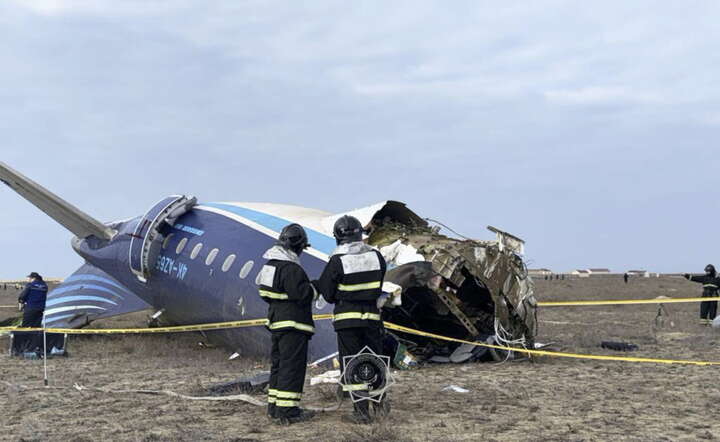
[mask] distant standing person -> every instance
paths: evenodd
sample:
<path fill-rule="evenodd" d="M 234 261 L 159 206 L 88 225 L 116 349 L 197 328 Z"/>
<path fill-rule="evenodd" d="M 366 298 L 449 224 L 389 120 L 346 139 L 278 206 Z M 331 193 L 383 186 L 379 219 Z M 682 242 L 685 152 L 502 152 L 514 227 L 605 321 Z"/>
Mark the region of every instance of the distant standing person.
<path fill-rule="evenodd" d="M 718 297 L 718 290 L 720 287 L 720 278 L 717 277 L 717 273 L 715 268 L 712 264 L 708 264 L 705 268 L 705 275 L 699 276 L 684 274 L 685 278 L 691 281 L 703 284 L 703 298 L 714 298 Z M 709 325 L 717 315 L 717 301 L 707 301 L 701 302 L 700 313 L 700 325 Z"/>
<path fill-rule="evenodd" d="M 623 277 L 625 284 L 627 284 L 629 279 L 629 275 L 626 271 L 626 273 L 624 273 Z"/>
<path fill-rule="evenodd" d="M 29 281 L 19 296 L 18 302 L 23 305 L 23 316 L 22 327 L 41 327 L 46 301 L 48 291 L 48 287 L 41 276 L 37 272 L 33 272 L 28 275 Z"/>

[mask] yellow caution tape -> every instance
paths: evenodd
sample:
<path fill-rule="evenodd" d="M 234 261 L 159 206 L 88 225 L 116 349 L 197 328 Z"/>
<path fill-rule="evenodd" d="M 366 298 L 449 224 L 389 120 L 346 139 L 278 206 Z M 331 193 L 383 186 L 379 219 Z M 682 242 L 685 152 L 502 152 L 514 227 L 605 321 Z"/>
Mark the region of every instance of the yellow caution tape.
<path fill-rule="evenodd" d="M 679 364 L 705 366 L 712 365 L 720 365 L 720 362 L 714 362 L 683 360 L 676 360 L 634 357 L 578 354 L 547 351 L 543 350 L 532 350 L 521 348 L 515 348 L 488 344 L 447 337 L 417 330 L 391 323 L 385 322 L 385 327 L 390 329 L 415 335 L 448 341 L 478 346 L 539 356 L 559 357 L 590 360 L 617 361 L 647 363 Z"/>
<path fill-rule="evenodd" d="M 537 304 L 540 307 L 576 306 L 589 306 L 612 305 L 625 305 L 648 304 L 684 303 L 709 302 L 720 302 L 720 297 L 715 298 L 703 297 L 695 298 L 660 298 L 646 299 L 624 300 L 599 300 L 565 301 L 542 301 Z M 0 305 L 0 308 L 17 308 L 17 305 Z M 315 315 L 316 318 L 324 315 Z M 323 320 L 328 318 L 319 318 Z"/>
<path fill-rule="evenodd" d="M 49 328 L 45 329 L 41 328 L 15 327 L 0 327 L 0 332 L 5 331 L 41 331 L 45 330 L 48 333 L 77 334 L 151 334 L 162 333 L 191 332 L 211 330 L 217 330 L 258 326 L 263 326 L 267 323 L 266 319 L 237 321 L 196 325 L 177 326 L 150 328 L 136 328 L 132 329 L 128 328 L 120 329 L 79 329 L 57 328 Z"/>
<path fill-rule="evenodd" d="M 406 327 L 388 322 L 383 322 L 386 328 L 406 333 L 440 340 L 521 353 L 538 356 L 558 357 L 589 360 L 615 361 L 647 363 L 679 364 L 705 366 L 714 365 L 720 365 L 720 362 L 695 361 L 691 360 L 677 360 L 650 358 L 630 357 L 568 353 L 501 346 L 443 336 Z M 44 329 L 49 333 L 82 334 L 126 334 L 187 332 L 261 326 L 266 325 L 267 319 L 250 320 L 196 325 L 154 328 L 120 329 Z M 7 331 L 42 331 L 43 328 L 0 327 L 0 332 Z M 325 320 L 333 318 L 331 314 L 314 315 L 314 320 Z"/>
<path fill-rule="evenodd" d="M 19 332 L 44 331 L 50 333 L 72 334 L 76 335 L 85 334 L 89 335 L 96 334 L 148 334 L 205 331 L 229 329 L 260 326 L 264 326 L 268 323 L 266 319 L 255 319 L 249 320 L 190 325 L 148 328 L 97 329 L 40 328 L 20 327 L 0 327 L 0 332 L 21 331 Z M 315 320 L 324 320 L 332 318 L 332 314 L 313 315 Z"/>
<path fill-rule="evenodd" d="M 720 301 L 720 298 L 705 297 L 703 298 L 659 298 L 647 299 L 625 300 L 603 300 L 581 301 L 550 301 L 538 302 L 538 307 L 578 306 L 589 306 L 612 305 L 654 304 L 678 303 L 701 302 L 715 302 Z"/>

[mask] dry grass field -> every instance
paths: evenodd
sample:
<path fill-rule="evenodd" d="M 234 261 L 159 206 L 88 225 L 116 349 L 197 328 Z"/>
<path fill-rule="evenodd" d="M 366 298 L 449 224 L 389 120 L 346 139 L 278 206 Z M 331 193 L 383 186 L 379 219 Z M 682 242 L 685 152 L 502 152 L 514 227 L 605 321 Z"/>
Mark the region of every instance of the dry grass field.
<path fill-rule="evenodd" d="M 198 334 L 180 334 L 169 336 L 75 337 L 70 343 L 71 357 L 49 360 L 50 389 L 42 388 L 42 362 L 0 356 L 1 440 L 50 441 L 185 441 L 208 440 L 247 441 L 297 440 L 336 441 L 605 440 L 696 440 L 720 438 L 716 409 L 720 396 L 716 383 L 720 367 L 590 361 L 544 357 L 532 362 L 510 362 L 499 364 L 434 365 L 396 374 L 398 383 L 392 391 L 393 412 L 386 420 L 367 427 L 343 423 L 340 416 L 351 408 L 346 402 L 339 411 L 325 413 L 312 422 L 285 427 L 270 425 L 262 408 L 241 402 L 191 401 L 163 396 L 73 390 L 73 384 L 118 390 L 127 389 L 169 390 L 190 395 L 205 395 L 208 386 L 267 369 L 267 361 L 244 358 L 228 361 L 229 351 L 198 347 Z M 626 341 L 640 346 L 633 356 L 720 361 L 720 333 L 697 324 L 698 304 L 672 304 L 664 329 L 654 327 L 657 305 L 547 308 L 540 310 L 540 342 L 553 342 L 564 351 L 593 354 L 620 354 L 598 347 L 602 340 Z M 680 297 L 698 296 L 701 288 L 680 278 L 634 279 L 626 286 L 620 278 L 606 277 L 582 280 L 536 281 L 539 300 Z M 327 387 L 307 387 L 305 403 L 316 406 L 330 406 L 334 397 Z M 103 327 L 144 326 L 144 312 L 97 323 Z M 445 393 L 440 390 L 452 383 L 466 388 L 470 393 Z M 0 294 L 0 304 L 13 304 L 12 294 Z M 0 319 L 15 312 L 1 309 Z M 7 348 L 8 338 L 0 338 L 0 347 Z"/>

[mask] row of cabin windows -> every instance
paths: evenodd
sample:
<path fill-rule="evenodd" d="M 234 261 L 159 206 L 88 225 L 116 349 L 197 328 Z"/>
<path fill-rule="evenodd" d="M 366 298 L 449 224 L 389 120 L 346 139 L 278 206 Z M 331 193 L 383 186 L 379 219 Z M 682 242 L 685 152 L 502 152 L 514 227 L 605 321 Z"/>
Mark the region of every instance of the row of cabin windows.
<path fill-rule="evenodd" d="M 240 271 L 239 276 L 243 279 L 247 277 L 251 271 L 254 265 L 254 261 L 250 260 L 244 264 Z M 236 259 L 236 254 L 230 254 L 225 260 L 221 268 L 223 272 L 227 272 L 230 270 Z M 209 266 L 213 264 L 219 253 L 219 249 L 215 248 L 210 251 L 204 263 Z M 190 259 L 192 260 L 196 259 L 203 247 L 203 243 L 197 243 L 190 254 Z M 186 247 L 188 240 L 186 237 L 180 240 L 175 250 L 176 254 L 180 255 Z M 165 239 L 162 246 L 163 250 L 167 249 L 174 234 L 170 233 Z"/>

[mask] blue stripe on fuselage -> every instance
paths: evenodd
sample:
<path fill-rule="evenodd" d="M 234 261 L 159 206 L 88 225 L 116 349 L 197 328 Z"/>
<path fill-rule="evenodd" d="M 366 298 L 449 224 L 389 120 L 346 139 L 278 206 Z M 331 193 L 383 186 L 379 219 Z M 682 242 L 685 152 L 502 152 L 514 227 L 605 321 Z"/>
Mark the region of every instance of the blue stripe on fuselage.
<path fill-rule="evenodd" d="M 73 317 L 77 315 L 76 313 L 72 313 L 74 314 L 63 315 L 52 318 L 47 318 L 43 317 L 43 324 L 47 324 L 55 322 Z"/>
<path fill-rule="evenodd" d="M 276 232 L 281 232 L 284 227 L 291 223 L 291 221 L 261 212 L 245 208 L 227 204 L 217 203 L 203 203 L 202 205 L 227 211 L 243 217 Z M 335 239 L 329 236 L 311 229 L 304 227 L 308 235 L 309 241 L 313 248 L 330 256 L 337 246 Z"/>
<path fill-rule="evenodd" d="M 71 291 L 83 289 L 88 290 L 94 290 L 110 294 L 124 300 L 124 298 L 122 295 L 118 294 L 111 290 L 104 287 L 93 284 L 77 283 L 73 283 L 69 285 L 63 285 L 57 288 L 50 293 L 49 298 L 53 298 L 56 296 L 66 292 Z"/>
<path fill-rule="evenodd" d="M 104 302 L 112 304 L 116 306 L 119 304 L 111 300 L 102 297 L 94 296 L 90 296 L 80 295 L 78 296 L 67 296 L 49 300 L 46 303 L 46 308 L 54 305 L 61 304 L 66 302 L 83 301 L 91 301 Z"/>
<path fill-rule="evenodd" d="M 88 280 L 100 282 L 110 285 L 125 291 L 129 293 L 129 290 L 110 279 L 103 277 L 95 275 L 87 274 L 76 274 L 78 275 L 73 275 L 62 282 L 67 283 L 77 280 Z"/>

